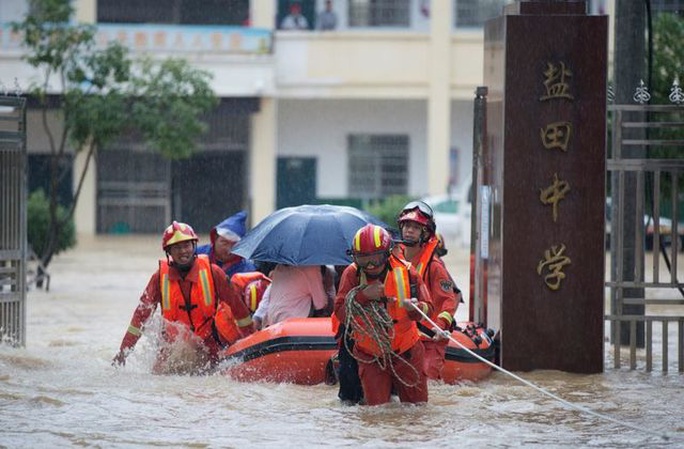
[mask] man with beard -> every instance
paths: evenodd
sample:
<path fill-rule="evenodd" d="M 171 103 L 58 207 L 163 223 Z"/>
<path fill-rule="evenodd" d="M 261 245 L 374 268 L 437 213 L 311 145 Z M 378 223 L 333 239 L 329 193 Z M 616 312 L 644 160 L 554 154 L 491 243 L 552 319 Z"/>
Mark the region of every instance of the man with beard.
<path fill-rule="evenodd" d="M 229 284 L 222 269 L 209 261 L 205 255 L 196 256 L 197 235 L 189 225 L 174 221 L 163 233 L 162 246 L 167 258 L 159 261 L 159 268 L 151 277 L 134 312 L 117 354 L 113 361 L 113 365 L 124 365 L 127 356 L 133 350 L 143 331 L 146 324 L 158 306 L 161 305 L 162 321 L 162 344 L 153 371 L 157 373 L 174 373 L 188 369 L 180 367 L 176 352 L 185 352 L 188 347 L 194 349 L 196 357 L 191 365 L 191 371 L 201 372 L 217 363 L 221 348 L 254 331 L 249 310 Z"/>

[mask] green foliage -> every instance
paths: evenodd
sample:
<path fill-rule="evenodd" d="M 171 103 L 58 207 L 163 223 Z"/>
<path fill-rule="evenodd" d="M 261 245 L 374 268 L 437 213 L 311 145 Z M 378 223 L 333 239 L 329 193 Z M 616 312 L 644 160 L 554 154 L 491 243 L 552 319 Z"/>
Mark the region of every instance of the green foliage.
<path fill-rule="evenodd" d="M 56 214 L 58 197 L 55 191 L 46 192 L 50 205 L 45 244 L 37 244 L 34 248 L 47 265 L 56 250 L 66 249 L 62 243 L 61 231 L 73 226 L 71 220 L 90 161 L 96 152 L 125 132 L 138 130 L 148 146 L 171 159 L 188 158 L 195 149 L 198 137 L 207 129 L 201 118 L 218 103 L 210 85 L 211 73 L 194 68 L 186 61 L 170 59 L 161 62 L 149 59 L 133 60 L 128 49 L 115 41 L 103 46 L 96 41 L 96 27 L 73 22 L 74 9 L 71 0 L 30 0 L 30 12 L 23 21 L 12 23 L 12 29 L 22 37 L 25 54 L 24 59 L 42 75 L 42 79 L 30 88 L 31 95 L 40 101 L 43 117 L 44 131 L 48 138 L 52 158 L 51 185 L 56 185 L 64 175 L 65 160 L 70 157 L 69 144 L 74 152 L 86 151 L 87 160 L 81 173 L 74 173 L 78 180 L 72 203 L 66 206 L 64 214 Z M 61 115 L 63 125 L 58 134 L 48 126 L 48 113 Z M 48 102 L 48 93 L 60 92 L 58 109 Z"/>
<path fill-rule="evenodd" d="M 141 69 L 145 77 L 136 78 L 132 82 L 137 100 L 133 104 L 131 113 L 136 125 L 152 148 L 159 151 L 168 159 L 177 159 L 189 157 L 195 148 L 194 140 L 206 130 L 206 125 L 196 118 L 218 104 L 209 85 L 210 75 L 192 68 L 187 61 L 178 59 L 168 59 L 159 64 L 145 58 L 141 63 Z"/>
<path fill-rule="evenodd" d="M 667 104 L 673 81 L 679 78 L 680 85 L 684 82 L 681 78 L 684 74 L 684 39 L 684 20 L 676 15 L 669 13 L 663 13 L 657 15 L 654 21 L 653 48 L 653 64 L 652 85 L 653 104 Z"/>
<path fill-rule="evenodd" d="M 651 104 L 661 105 L 670 104 L 669 98 L 674 81 L 678 80 L 680 86 L 684 83 L 684 79 L 680 78 L 684 73 L 684 26 L 684 21 L 676 15 L 668 13 L 657 14 L 654 21 L 653 46 L 653 67 L 651 92 L 652 96 Z M 649 157 L 654 158 L 680 159 L 684 156 L 679 148 L 663 146 L 649 148 Z M 656 139 L 671 140 L 683 138 L 681 128 L 665 128 L 653 130 L 652 137 Z M 678 112 L 669 116 L 667 121 L 684 121 L 684 113 Z"/>
<path fill-rule="evenodd" d="M 372 214 L 383 221 L 392 228 L 397 228 L 396 221 L 399 213 L 407 203 L 414 199 L 412 197 L 404 195 L 393 195 L 380 200 L 378 200 L 372 203 L 366 208 L 368 212 Z"/>
<path fill-rule="evenodd" d="M 44 253 L 48 242 L 50 219 L 49 209 L 50 205 L 43 190 L 40 189 L 33 192 L 29 195 L 27 207 L 27 236 L 28 242 L 36 253 L 40 255 Z M 75 226 L 73 220 L 67 218 L 67 212 L 62 206 L 58 206 L 57 210 L 57 214 L 66 224 L 60 228 L 54 254 L 66 250 L 75 246 L 76 242 Z"/>
<path fill-rule="evenodd" d="M 128 49 L 117 42 L 111 42 L 104 48 L 97 47 L 95 39 L 96 26 L 75 24 L 68 19 L 74 14 L 69 0 L 33 0 L 32 4 L 37 14 L 27 16 L 23 22 L 12 24 L 14 31 L 22 34 L 28 53 L 25 59 L 34 67 L 41 69 L 46 78 L 31 90 L 40 99 L 47 98 L 47 81 L 53 79 L 62 84 L 61 109 L 69 141 L 76 151 L 105 146 L 124 131 L 137 128 L 149 146 L 171 159 L 188 158 L 196 148 L 196 140 L 206 129 L 206 124 L 201 121 L 201 116 L 217 105 L 217 100 L 210 86 L 211 73 L 193 68 L 186 60 L 172 59 L 157 61 L 147 58 L 133 60 Z M 63 148 L 59 148 L 56 153 L 62 153 Z"/>

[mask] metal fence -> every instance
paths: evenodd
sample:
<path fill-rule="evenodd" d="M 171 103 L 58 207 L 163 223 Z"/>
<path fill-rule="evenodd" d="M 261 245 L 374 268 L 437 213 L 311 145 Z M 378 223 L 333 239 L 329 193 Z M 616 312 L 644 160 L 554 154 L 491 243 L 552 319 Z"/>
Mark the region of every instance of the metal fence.
<path fill-rule="evenodd" d="M 684 108 L 676 105 L 659 106 L 643 105 L 615 105 L 609 107 L 612 123 L 611 155 L 606 162 L 611 193 L 608 197 L 606 222 L 610 249 L 607 255 L 611 267 L 606 284 L 610 291 L 610 306 L 605 318 L 609 324 L 614 368 L 620 368 L 626 359 L 630 369 L 644 368 L 648 372 L 659 366 L 664 373 L 670 370 L 674 358 L 679 372 L 684 372 L 684 252 L 684 223 L 681 218 L 684 180 L 684 159 L 650 158 L 654 149 L 684 149 Z"/>
<path fill-rule="evenodd" d="M 26 338 L 26 322 L 27 236 L 26 231 L 27 182 L 26 119 L 25 98 L 6 96 L 0 96 L 0 341 L 17 346 L 24 346 Z"/>

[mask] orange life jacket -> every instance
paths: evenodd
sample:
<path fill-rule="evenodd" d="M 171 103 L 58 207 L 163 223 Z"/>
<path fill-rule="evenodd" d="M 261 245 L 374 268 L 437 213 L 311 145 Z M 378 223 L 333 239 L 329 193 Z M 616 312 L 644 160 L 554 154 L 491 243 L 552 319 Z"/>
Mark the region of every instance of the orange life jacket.
<path fill-rule="evenodd" d="M 384 281 L 384 294 L 388 299 L 386 307 L 390 316 L 394 322 L 394 333 L 391 344 L 391 348 L 395 353 L 400 354 L 410 349 L 419 340 L 419 335 L 415 321 L 409 318 L 407 309 L 403 306 L 401 301 L 411 297 L 411 289 L 408 268 L 409 264 L 391 255 L 389 259 L 390 267 Z M 376 341 L 363 332 L 356 332 L 354 338 L 357 346 L 365 352 L 372 355 L 382 355 L 381 349 Z M 368 284 L 365 274 L 361 270 L 360 277 L 360 285 Z M 357 318 L 358 324 L 363 325 L 361 320 Z"/>
<path fill-rule="evenodd" d="M 271 283 L 271 279 L 262 273 L 257 271 L 253 272 L 247 272 L 235 273 L 231 279 L 231 283 L 235 285 L 240 293 L 242 300 L 253 314 L 254 313 L 262 299 L 266 289 Z"/>
<path fill-rule="evenodd" d="M 432 237 L 422 248 L 418 258 L 418 262 L 414 266 L 419 275 L 429 286 L 430 284 L 426 278 L 427 276 L 427 269 L 432 260 L 439 245 L 439 241 L 436 237 Z M 435 309 L 431 317 L 431 320 L 435 321 L 439 318 L 442 318 L 450 324 L 455 320 L 449 312 Z M 431 330 L 433 326 L 427 320 L 423 319 L 420 322 L 423 328 Z M 427 339 L 431 339 L 431 336 L 424 334 Z M 434 262 L 437 263 L 442 263 L 440 259 Z"/>
<path fill-rule="evenodd" d="M 203 340 L 208 339 L 212 334 L 212 324 L 216 309 L 216 294 L 210 261 L 206 255 L 199 255 L 187 276 L 196 273 L 197 281 L 192 286 L 188 305 L 178 282 L 170 282 L 169 277 L 170 268 L 166 260 L 160 260 L 160 288 L 162 299 L 162 315 L 168 322 L 182 323 Z M 172 327 L 167 326 L 167 331 Z"/>
<path fill-rule="evenodd" d="M 333 313 L 331 316 L 331 326 L 333 334 L 336 335 L 338 334 L 340 325 L 341 324 L 339 320 L 335 314 Z"/>
<path fill-rule="evenodd" d="M 422 247 L 419 258 L 418 263 L 412 263 L 419 276 L 425 280 L 425 274 L 429 265 L 438 246 L 439 242 L 436 238 L 432 238 Z"/>
<path fill-rule="evenodd" d="M 218 306 L 216 314 L 214 319 L 216 330 L 220 338 L 222 344 L 227 345 L 233 344 L 236 341 L 242 337 L 242 336 L 230 307 L 227 303 L 221 302 Z"/>

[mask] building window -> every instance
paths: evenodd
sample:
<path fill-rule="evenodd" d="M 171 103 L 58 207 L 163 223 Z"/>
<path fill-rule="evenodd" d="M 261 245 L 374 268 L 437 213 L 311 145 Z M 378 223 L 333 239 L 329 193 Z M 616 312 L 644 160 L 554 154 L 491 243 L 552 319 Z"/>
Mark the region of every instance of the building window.
<path fill-rule="evenodd" d="M 501 15 L 503 6 L 512 2 L 509 0 L 456 0 L 454 4 L 455 8 L 455 21 L 457 27 L 482 27 L 487 20 Z"/>
<path fill-rule="evenodd" d="M 232 0 L 228 2 L 224 0 L 97 0 L 97 20 L 101 23 L 140 23 L 163 24 L 208 25 L 223 25 L 242 26 L 249 17 L 249 0 Z"/>
<path fill-rule="evenodd" d="M 350 27 L 409 27 L 410 23 L 410 0 L 349 0 L 349 9 L 348 14 Z"/>
<path fill-rule="evenodd" d="M 366 199 L 380 199 L 390 195 L 406 195 L 408 191 L 408 171 L 409 139 L 408 135 L 357 135 L 348 135 L 348 164 L 349 196 Z"/>

